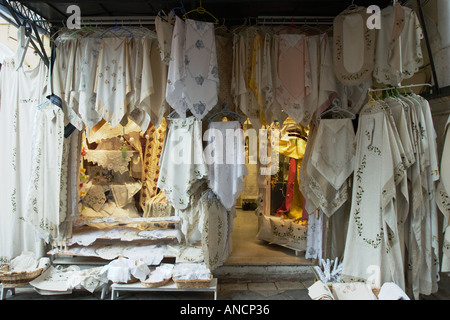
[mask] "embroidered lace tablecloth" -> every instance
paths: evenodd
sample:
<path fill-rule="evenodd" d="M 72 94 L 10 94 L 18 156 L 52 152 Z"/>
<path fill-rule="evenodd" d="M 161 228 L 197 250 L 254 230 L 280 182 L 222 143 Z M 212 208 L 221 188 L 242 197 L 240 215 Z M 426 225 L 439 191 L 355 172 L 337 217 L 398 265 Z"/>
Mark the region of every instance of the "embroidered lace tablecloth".
<path fill-rule="evenodd" d="M 136 151 L 128 151 L 104 150 L 87 150 L 84 158 L 89 161 L 102 167 L 110 169 L 116 172 L 123 173 L 128 172 L 128 165 Z"/>

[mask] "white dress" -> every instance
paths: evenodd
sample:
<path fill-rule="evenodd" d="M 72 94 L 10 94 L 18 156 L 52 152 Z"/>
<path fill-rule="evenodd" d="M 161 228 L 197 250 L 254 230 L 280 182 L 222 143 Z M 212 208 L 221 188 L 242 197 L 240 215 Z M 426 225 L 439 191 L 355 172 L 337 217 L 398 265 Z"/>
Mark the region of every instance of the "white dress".
<path fill-rule="evenodd" d="M 211 122 L 207 131 L 207 135 L 206 139 L 209 143 L 205 149 L 205 160 L 208 165 L 208 176 L 209 186 L 227 210 L 231 210 L 244 189 L 244 177 L 248 171 L 245 162 L 245 144 L 243 131 L 240 122 L 236 121 L 225 121 L 223 122 Z"/>
<path fill-rule="evenodd" d="M 56 238 L 59 234 L 59 226 L 66 216 L 60 216 L 60 188 L 62 169 L 62 162 L 64 138 L 64 115 L 62 109 L 50 101 L 46 101 L 37 107 L 38 111 L 36 112 L 33 134 L 34 139 L 33 148 L 31 179 L 26 204 L 27 209 L 24 216 L 25 220 L 33 225 L 36 231 L 45 242 L 49 243 L 51 239 Z"/>
<path fill-rule="evenodd" d="M 36 257 L 43 256 L 43 242 L 34 237 L 34 228 L 23 220 L 26 208 L 26 199 L 31 178 L 31 168 L 33 133 L 33 126 L 38 104 L 45 101 L 47 69 L 42 62 L 33 70 L 16 69 L 13 60 L 6 60 L 2 62 L 1 77 L 1 92 L 0 127 L 1 137 L 0 142 L 4 155 L 1 159 L 1 169 L 2 191 L 0 195 L 0 202 L 3 208 L 0 218 L 0 261 L 5 264 L 25 251 L 33 251 Z"/>
<path fill-rule="evenodd" d="M 133 88 L 132 87 L 132 80 L 130 75 L 129 56 L 127 43 L 127 39 L 121 38 L 104 38 L 102 42 L 100 49 L 97 71 L 96 76 L 95 90 L 97 97 L 95 109 L 112 127 L 116 127 L 121 121 L 128 111 L 128 106 Z"/>
<path fill-rule="evenodd" d="M 406 176 L 406 171 L 403 165 L 402 160 L 391 135 L 390 123 L 381 105 L 376 102 L 373 106 L 367 105 L 363 107 L 360 115 L 357 136 L 357 145 L 351 209 L 344 254 L 342 274 L 341 279 L 345 281 L 358 280 L 372 280 L 376 286 L 387 282 L 393 282 L 404 289 L 405 285 L 404 276 L 404 268 L 397 224 L 397 216 L 395 210 L 396 182 Z"/>

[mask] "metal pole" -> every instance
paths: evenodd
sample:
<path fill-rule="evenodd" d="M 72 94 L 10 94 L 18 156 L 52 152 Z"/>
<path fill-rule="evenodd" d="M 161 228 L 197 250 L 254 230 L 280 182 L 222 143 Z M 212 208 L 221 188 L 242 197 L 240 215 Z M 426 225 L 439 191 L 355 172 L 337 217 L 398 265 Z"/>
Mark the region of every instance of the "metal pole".
<path fill-rule="evenodd" d="M 429 56 L 431 68 L 436 90 L 435 94 L 439 95 L 440 93 L 440 89 L 439 85 L 435 66 L 431 46 L 429 40 L 427 29 L 422 7 L 421 0 L 417 0 L 417 4 L 419 11 L 420 18 L 422 23 L 422 26 Z"/>

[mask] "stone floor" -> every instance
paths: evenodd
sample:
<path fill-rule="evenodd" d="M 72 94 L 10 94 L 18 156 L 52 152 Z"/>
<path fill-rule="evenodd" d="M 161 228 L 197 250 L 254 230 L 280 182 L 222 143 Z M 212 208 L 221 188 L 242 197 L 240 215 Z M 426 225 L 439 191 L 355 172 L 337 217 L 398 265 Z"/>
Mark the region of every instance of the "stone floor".
<path fill-rule="evenodd" d="M 312 285 L 314 280 L 311 276 L 305 275 L 300 279 L 293 280 L 261 281 L 256 280 L 248 281 L 243 280 L 223 281 L 219 281 L 217 293 L 217 300 L 310 300 L 307 288 Z M 48 295 L 42 295 L 35 291 L 33 287 L 28 286 L 15 289 L 15 294 L 12 295 L 11 292 L 7 292 L 5 300 L 101 300 L 101 292 L 97 291 L 92 294 L 82 289 L 73 290 L 72 294 Z M 201 292 L 121 292 L 118 300 L 208 300 L 213 299 L 213 293 Z M 112 297 L 110 292 L 103 298 L 107 301 Z"/>
<path fill-rule="evenodd" d="M 314 281 L 312 277 L 308 275 L 302 275 L 302 279 L 288 280 L 261 281 L 255 280 L 250 281 L 242 280 L 227 280 L 219 281 L 217 300 L 264 300 L 268 301 L 283 300 L 311 300 L 308 294 L 308 287 L 312 285 Z M 74 290 L 71 294 L 51 295 L 42 295 L 35 291 L 33 287 L 29 287 L 16 288 L 14 296 L 8 291 L 5 300 L 101 300 L 101 292 L 94 292 L 93 294 L 81 289 Z M 127 301 L 128 300 L 213 300 L 213 293 L 191 292 L 122 292 L 117 300 Z M 428 296 L 421 296 L 420 300 L 450 300 L 450 278 L 448 274 L 443 274 L 440 279 L 438 292 Z M 103 299 L 109 301 L 111 297 L 110 292 Z"/>

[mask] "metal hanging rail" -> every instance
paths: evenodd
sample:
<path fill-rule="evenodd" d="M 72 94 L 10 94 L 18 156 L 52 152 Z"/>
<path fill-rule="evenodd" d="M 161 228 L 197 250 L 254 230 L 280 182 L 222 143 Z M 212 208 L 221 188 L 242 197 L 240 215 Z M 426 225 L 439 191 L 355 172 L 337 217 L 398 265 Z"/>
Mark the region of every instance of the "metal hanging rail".
<path fill-rule="evenodd" d="M 258 24 L 273 25 L 281 25 L 289 23 L 300 25 L 310 24 L 313 25 L 332 25 L 335 17 L 327 16 L 258 16 L 256 19 Z"/>
<path fill-rule="evenodd" d="M 113 16 L 109 17 L 99 16 L 94 16 L 90 17 L 82 17 L 80 24 L 86 26 L 117 25 L 154 25 L 156 16 Z"/>

